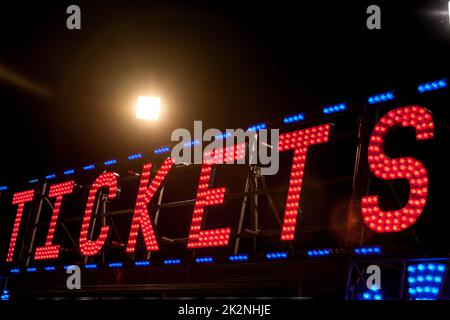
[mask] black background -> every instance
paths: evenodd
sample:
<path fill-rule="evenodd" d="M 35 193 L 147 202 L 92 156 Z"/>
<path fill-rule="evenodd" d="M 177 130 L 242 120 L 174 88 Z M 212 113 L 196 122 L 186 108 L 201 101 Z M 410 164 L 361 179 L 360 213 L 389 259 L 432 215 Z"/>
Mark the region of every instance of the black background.
<path fill-rule="evenodd" d="M 192 128 L 193 120 L 204 120 L 204 128 L 215 127 L 220 129 L 242 127 L 269 119 L 279 119 L 294 112 L 319 111 L 326 105 L 348 100 L 365 101 L 368 95 L 400 86 L 408 82 L 418 83 L 447 76 L 450 32 L 447 16 L 431 14 L 436 10 L 447 11 L 446 1 L 401 1 L 359 2 L 314 1 L 292 4 L 288 2 L 203 2 L 181 3 L 146 1 L 81 1 L 82 29 L 77 31 L 66 29 L 66 8 L 72 1 L 5 2 L 0 14 L 0 60 L 1 66 L 44 88 L 48 94 L 36 93 L 5 81 L 0 82 L 2 102 L 0 183 L 10 185 L 63 170 L 130 154 L 139 151 L 150 154 L 154 148 L 169 143 L 171 131 L 176 128 Z M 156 125 L 134 119 L 134 99 L 143 92 L 156 94 L 162 97 L 167 111 Z M 366 9 L 369 4 L 379 4 L 382 10 L 382 30 L 366 29 Z"/>
<path fill-rule="evenodd" d="M 448 16 L 433 13 L 448 10 L 446 1 L 318 2 L 293 4 L 275 2 L 253 3 L 161 3 L 146 1 L 102 1 L 78 2 L 82 11 L 82 31 L 68 31 L 65 26 L 67 3 L 42 2 L 5 4 L 0 14 L 0 74 L 0 95 L 2 99 L 0 184 L 8 185 L 12 191 L 29 188 L 28 180 L 56 172 L 59 180 L 63 170 L 113 158 L 120 158 L 122 175 L 130 166 L 139 171 L 140 162 L 128 165 L 126 155 L 140 151 L 150 160 L 153 148 L 169 144 L 171 130 L 182 127 L 191 128 L 193 120 L 203 120 L 204 127 L 230 128 L 243 127 L 269 119 L 275 128 L 286 114 L 305 112 L 312 124 L 330 121 L 336 124 L 335 139 L 325 148 L 310 151 L 305 181 L 312 182 L 352 175 L 356 148 L 357 121 L 369 95 L 395 89 L 398 99 L 391 103 L 369 107 L 364 129 L 370 132 L 378 116 L 391 108 L 419 103 L 433 111 L 437 134 L 433 141 L 415 142 L 413 132 L 405 130 L 390 137 L 386 149 L 392 157 L 411 155 L 424 162 L 430 174 L 430 193 L 426 210 L 414 227 L 402 233 L 381 236 L 368 232 L 353 243 L 388 243 L 394 253 L 424 256 L 448 254 L 447 182 L 449 178 L 447 151 L 450 143 L 448 128 L 448 90 L 420 95 L 416 93 L 417 84 L 449 76 L 450 30 Z M 345 223 L 351 192 L 351 180 L 344 184 L 322 187 L 306 186 L 303 191 L 303 215 L 295 245 L 300 249 L 341 245 L 343 234 L 329 232 L 303 233 L 301 228 Z M 161 95 L 164 105 L 162 120 L 152 124 L 135 120 L 133 107 L 136 96 L 149 92 Z M 167 211 L 158 232 L 173 236 L 187 236 L 191 207 L 182 211 Z M 15 211 L 10 205 L 11 192 L 5 192 L 0 197 L 2 218 L 1 255 L 5 255 Z M 171 201 L 193 198 L 199 171 L 194 169 L 183 177 L 183 183 L 173 182 Z M 212 228 L 232 224 L 239 206 L 228 201 L 227 208 L 213 208 L 207 227 Z M 367 192 L 382 192 L 382 204 L 388 208 L 398 205 L 390 186 L 375 179 Z M 382 10 L 382 30 L 366 29 L 366 9 L 369 4 L 379 4 Z M 319 119 L 322 106 L 347 101 L 352 110 L 346 115 Z M 67 201 L 65 217 L 81 217 L 87 190 Z M 123 197 L 112 208 L 132 207 L 137 186 L 123 185 Z M 243 181 L 226 179 L 231 175 L 223 167 L 218 173 L 216 186 L 229 185 L 237 192 Z M 13 72 L 44 89 L 36 90 L 19 86 L 3 75 Z M 287 184 L 290 157 L 285 156 L 279 178 L 268 179 L 272 186 Z M 260 250 L 287 248 L 275 237 L 259 242 Z M 393 183 L 401 202 L 407 200 L 407 185 L 400 181 Z M 167 246 L 160 255 L 186 254 L 186 247 Z M 82 184 L 88 184 L 97 176 L 95 172 L 76 178 Z M 110 252 L 108 259 L 125 258 L 123 248 Z M 128 233 L 129 217 L 125 217 L 120 231 L 125 238 Z M 80 258 L 76 251 L 66 253 L 65 258 L 73 262 Z M 39 230 L 37 241 L 43 243 L 46 228 Z M 275 200 L 283 211 L 285 194 Z M 80 225 L 75 223 L 72 234 L 77 239 Z M 273 221 L 265 217 L 266 228 L 273 227 Z M 56 239 L 64 244 L 67 240 L 57 232 Z M 360 175 L 369 177 L 368 170 Z"/>

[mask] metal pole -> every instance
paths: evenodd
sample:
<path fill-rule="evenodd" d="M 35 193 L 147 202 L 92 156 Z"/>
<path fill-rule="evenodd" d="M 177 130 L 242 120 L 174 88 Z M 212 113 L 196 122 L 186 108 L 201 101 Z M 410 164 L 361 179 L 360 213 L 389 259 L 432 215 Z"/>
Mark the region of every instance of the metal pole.
<path fill-rule="evenodd" d="M 248 172 L 244 189 L 244 194 L 242 202 L 237 231 L 236 234 L 241 235 L 243 228 L 243 223 L 245 215 L 245 211 L 247 206 L 247 203 L 251 185 L 251 181 L 249 180 L 253 178 L 252 166 L 253 158 L 254 153 L 255 155 L 256 141 L 252 139 L 252 144 L 251 146 L 247 144 L 247 146 L 251 151 L 249 157 L 249 161 Z M 239 235 L 236 239 L 234 249 L 234 255 L 238 253 L 240 242 L 241 237 Z M 251 207 L 252 207 L 252 202 L 250 203 Z"/>
<path fill-rule="evenodd" d="M 366 106 L 364 104 L 363 113 L 358 118 L 358 143 L 355 158 L 355 162 L 353 175 L 352 180 L 352 195 L 350 200 L 349 205 L 347 216 L 347 225 L 346 239 L 345 241 L 347 246 L 350 241 L 350 235 L 352 231 L 351 227 L 352 223 L 353 212 L 357 202 L 358 192 L 358 176 L 360 168 L 361 157 L 361 153 L 363 145 L 363 125 L 364 123 Z"/>
<path fill-rule="evenodd" d="M 45 194 L 47 187 L 47 182 L 45 182 L 42 187 L 40 195 L 39 203 L 37 209 L 36 208 L 35 218 L 33 222 L 33 228 L 31 240 L 28 249 L 26 263 L 26 267 L 28 267 L 31 259 L 33 250 L 36 233 L 40 216 L 42 210 L 42 206 L 44 201 Z"/>
<path fill-rule="evenodd" d="M 245 213 L 247 202 L 248 197 L 249 196 L 245 195 L 242 202 L 241 207 L 238 226 L 237 230 L 237 234 L 241 234 L 243 227 L 243 221 Z M 244 192 L 248 194 L 249 188 L 249 183 L 251 167 L 249 167 L 249 172 L 247 176 Z M 238 253 L 240 241 L 240 237 L 237 237 L 236 239 L 233 253 L 236 254 Z"/>
<path fill-rule="evenodd" d="M 94 216 L 89 238 L 92 239 L 96 223 L 97 219 L 98 211 L 100 203 L 101 200 L 102 202 L 103 193 L 101 190 L 100 192 L 95 205 L 95 211 L 93 215 Z M 84 263 L 85 265 L 88 261 L 89 257 L 87 255 L 84 259 Z"/>
<path fill-rule="evenodd" d="M 405 286 L 406 271 L 407 267 L 406 266 L 406 262 L 403 262 L 402 267 L 402 273 L 400 285 L 400 289 L 399 294 L 401 300 L 403 298 L 404 284 Z"/>
<path fill-rule="evenodd" d="M 350 298 L 350 290 L 351 282 L 353 271 L 354 262 L 352 261 L 349 267 L 349 268 L 347 276 L 346 291 L 345 296 L 345 300 L 349 300 Z"/>
<path fill-rule="evenodd" d="M 253 239 L 254 245 L 254 250 L 256 253 L 257 245 L 257 238 L 259 230 L 258 203 L 258 193 L 257 195 L 258 188 L 258 184 L 257 177 L 258 176 L 254 175 L 254 187 L 253 200 L 254 204 L 253 209 L 253 218 L 254 226 L 253 224 L 255 234 Z"/>

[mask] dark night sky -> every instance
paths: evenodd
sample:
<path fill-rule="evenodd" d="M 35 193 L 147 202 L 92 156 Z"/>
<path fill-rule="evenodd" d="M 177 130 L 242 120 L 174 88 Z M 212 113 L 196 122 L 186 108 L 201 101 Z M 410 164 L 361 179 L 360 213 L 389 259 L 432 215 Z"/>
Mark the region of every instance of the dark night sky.
<path fill-rule="evenodd" d="M 241 127 L 269 119 L 277 119 L 294 112 L 319 110 L 325 105 L 348 100 L 362 101 L 370 94 L 398 87 L 406 81 L 416 83 L 449 76 L 450 32 L 448 17 L 430 14 L 437 10 L 446 10 L 447 1 L 429 1 L 421 3 L 412 1 L 315 1 L 293 4 L 273 2 L 243 4 L 239 2 L 174 4 L 145 1 L 77 1 L 82 11 L 82 31 L 66 30 L 66 7 L 74 3 L 36 1 L 31 4 L 18 1 L 3 4 L 0 14 L 0 71 L 12 71 L 49 91 L 45 94 L 23 89 L 4 80 L 0 81 L 2 109 L 1 124 L 1 161 L 0 184 L 9 184 L 54 172 L 140 151 L 149 154 L 153 148 L 169 143 L 172 129 L 183 127 L 192 128 L 192 120 L 204 120 L 204 126 L 223 129 Z M 150 124 L 134 120 L 134 98 L 147 93 L 154 93 L 162 97 L 167 111 L 158 124 Z M 379 4 L 382 9 L 382 30 L 368 31 L 365 26 L 367 4 Z"/>

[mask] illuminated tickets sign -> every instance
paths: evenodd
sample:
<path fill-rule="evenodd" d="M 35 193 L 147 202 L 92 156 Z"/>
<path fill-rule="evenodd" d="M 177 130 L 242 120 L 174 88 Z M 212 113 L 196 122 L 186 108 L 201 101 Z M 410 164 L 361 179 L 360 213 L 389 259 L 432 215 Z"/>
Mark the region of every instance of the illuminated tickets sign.
<path fill-rule="evenodd" d="M 390 158 L 385 152 L 384 148 L 387 135 L 398 128 L 407 128 L 414 130 L 416 142 L 434 139 L 434 125 L 432 113 L 422 106 L 410 105 L 388 111 L 377 122 L 371 133 L 367 151 L 367 158 L 370 174 L 383 181 L 402 180 L 407 181 L 409 190 L 408 200 L 402 207 L 390 210 L 383 209 L 379 202 L 379 196 L 376 192 L 360 198 L 360 207 L 356 209 L 366 226 L 375 233 L 395 233 L 411 227 L 423 212 L 426 205 L 429 186 L 429 178 L 426 166 L 419 160 L 413 157 Z M 299 207 L 303 199 L 302 188 L 306 162 L 315 160 L 307 155 L 312 148 L 326 148 L 333 135 L 332 124 L 326 123 L 288 132 L 280 133 L 278 151 L 291 155 L 290 176 L 284 206 L 284 212 L 281 216 L 281 230 L 278 236 L 278 241 L 288 243 L 301 235 L 296 232 L 299 218 Z M 135 198 L 135 204 L 130 213 L 127 236 L 122 249 L 124 254 L 134 254 L 139 240 L 143 240 L 146 252 L 154 252 L 160 249 L 160 240 L 157 234 L 157 227 L 152 217 L 155 207 L 150 205 L 160 191 L 168 174 L 175 165 L 170 156 L 156 169 L 153 163 L 144 163 L 139 176 L 139 184 Z M 186 245 L 188 250 L 229 246 L 232 241 L 232 226 L 228 225 L 212 228 L 206 227 L 208 218 L 206 214 L 207 208 L 223 205 L 227 192 L 227 186 L 210 187 L 212 172 L 217 163 L 206 157 L 201 167 Z M 77 234 L 78 254 L 84 257 L 91 257 L 101 254 L 113 226 L 104 222 L 93 235 L 92 227 L 99 200 L 113 204 L 117 199 L 121 190 L 119 174 L 107 171 L 101 173 L 91 181 L 89 192 L 84 205 L 84 214 Z M 31 257 L 35 260 L 52 260 L 61 258 L 61 246 L 55 239 L 55 231 L 61 227 L 59 220 L 63 203 L 77 192 L 75 179 L 49 185 L 45 195 L 51 202 L 53 207 L 51 215 L 45 225 L 40 227 L 46 234 L 44 242 L 38 243 L 32 248 Z M 22 229 L 30 202 L 41 196 L 33 189 L 13 193 L 12 204 L 16 208 L 14 221 L 11 230 L 6 257 L 0 257 L 3 261 L 14 263 L 17 254 L 18 236 Z M 237 160 L 245 156 L 245 146 L 235 145 L 215 152 L 221 156 L 222 163 L 229 159 Z"/>

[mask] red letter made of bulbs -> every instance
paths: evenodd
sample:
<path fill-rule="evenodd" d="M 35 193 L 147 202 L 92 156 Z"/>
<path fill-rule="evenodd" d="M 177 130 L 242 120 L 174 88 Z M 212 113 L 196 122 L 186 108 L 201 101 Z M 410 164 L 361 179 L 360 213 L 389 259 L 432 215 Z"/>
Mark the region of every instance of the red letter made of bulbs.
<path fill-rule="evenodd" d="M 408 106 L 389 111 L 377 123 L 370 138 L 368 149 L 368 161 L 372 174 L 382 180 L 404 179 L 408 181 L 410 190 L 408 202 L 403 208 L 386 212 L 380 208 L 377 195 L 370 195 L 362 198 L 361 213 L 364 222 L 371 231 L 382 233 L 397 232 L 407 229 L 415 223 L 423 211 L 427 200 L 428 186 L 428 176 L 426 168 L 419 160 L 409 157 L 392 159 L 384 154 L 384 145 L 387 134 L 396 127 L 412 127 L 415 131 L 417 140 L 433 139 L 434 125 L 431 112 L 421 106 Z M 224 187 L 209 188 L 212 166 L 217 163 L 231 163 L 245 156 L 245 144 L 240 144 L 205 154 L 201 170 L 195 204 L 187 243 L 187 247 L 191 249 L 211 247 L 227 246 L 230 240 L 231 228 L 227 227 L 209 230 L 202 229 L 205 207 L 222 205 L 226 191 Z M 292 241 L 295 236 L 305 164 L 309 146 L 328 143 L 331 124 L 325 124 L 281 134 L 279 140 L 279 152 L 293 150 L 293 158 L 280 240 L 285 241 Z M 148 205 L 160 187 L 173 164 L 172 158 L 167 158 L 158 170 L 154 178 L 150 180 L 152 164 L 147 162 L 143 166 L 127 244 L 125 251 L 131 254 L 135 252 L 138 234 L 142 234 L 147 251 L 158 251 L 159 247 L 148 209 Z M 108 200 L 114 201 L 118 191 L 117 174 L 110 172 L 104 172 L 98 176 L 91 187 L 87 201 L 79 239 L 79 249 L 82 256 L 90 256 L 98 254 L 102 249 L 109 233 L 109 226 L 103 226 L 96 239 L 88 239 L 93 207 L 100 189 L 106 191 Z M 34 259 L 39 260 L 55 259 L 59 257 L 60 245 L 52 243 L 62 201 L 73 192 L 74 180 L 51 185 L 47 196 L 55 201 L 45 243 L 35 249 Z M 18 206 L 6 259 L 7 263 L 13 261 L 15 248 L 25 205 L 34 199 L 34 189 L 15 193 L 11 204 Z"/>

